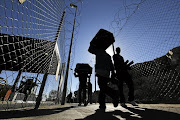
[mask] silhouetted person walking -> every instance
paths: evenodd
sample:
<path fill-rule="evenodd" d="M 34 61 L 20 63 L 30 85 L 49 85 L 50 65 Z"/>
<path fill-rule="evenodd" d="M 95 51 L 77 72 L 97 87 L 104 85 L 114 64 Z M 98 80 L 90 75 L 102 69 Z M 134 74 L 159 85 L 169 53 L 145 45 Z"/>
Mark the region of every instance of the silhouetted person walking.
<path fill-rule="evenodd" d="M 88 83 L 88 101 L 91 105 L 92 103 L 92 85 L 90 81 Z"/>
<path fill-rule="evenodd" d="M 79 79 L 79 98 L 78 96 L 79 103 L 79 107 L 81 105 L 83 99 L 83 101 L 85 107 L 87 105 L 86 96 L 86 86 L 88 75 L 88 73 L 84 72 L 79 73 L 77 76 L 75 73 L 76 78 L 78 75 Z M 83 98 L 82 100 L 81 95 L 83 91 Z"/>
<path fill-rule="evenodd" d="M 72 92 L 70 92 L 67 97 L 67 101 L 68 103 L 72 103 Z"/>
<path fill-rule="evenodd" d="M 106 53 L 106 51 L 102 49 L 98 49 L 96 53 L 96 62 L 95 69 L 96 75 L 98 78 L 98 83 L 100 90 L 99 96 L 99 100 L 98 101 L 100 105 L 99 107 L 101 111 L 105 112 L 106 107 L 105 102 L 106 94 L 112 98 L 113 100 L 114 107 L 117 107 L 118 105 L 118 97 L 115 90 L 114 90 L 107 86 L 107 84 L 110 80 L 110 71 L 112 75 L 113 73 L 114 75 L 114 67 L 112 63 L 111 57 L 110 55 Z"/>
<path fill-rule="evenodd" d="M 114 64 L 116 72 L 117 77 L 119 81 L 118 83 L 119 93 L 120 99 L 120 103 L 122 107 L 127 107 L 125 103 L 125 99 L 123 91 L 123 83 L 125 82 L 127 85 L 129 89 L 128 98 L 129 104 L 130 102 L 133 106 L 137 106 L 137 105 L 134 100 L 134 86 L 133 81 L 130 74 L 128 72 L 128 67 L 127 62 L 129 61 L 124 62 L 124 58 L 120 55 L 120 49 L 118 46 L 116 49 L 116 54 L 113 55 Z"/>

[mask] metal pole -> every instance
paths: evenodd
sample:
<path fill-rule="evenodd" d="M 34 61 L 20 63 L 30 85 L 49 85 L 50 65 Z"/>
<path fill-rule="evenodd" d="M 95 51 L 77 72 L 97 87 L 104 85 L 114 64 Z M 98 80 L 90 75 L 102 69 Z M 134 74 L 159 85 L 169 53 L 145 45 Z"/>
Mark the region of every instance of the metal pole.
<path fill-rule="evenodd" d="M 44 89 L 48 74 L 50 70 L 50 65 L 51 65 L 54 52 L 56 44 L 60 31 L 62 24 L 64 19 L 65 11 L 63 11 L 63 14 L 58 28 L 54 42 L 55 42 L 54 49 L 52 53 L 51 61 L 50 61 L 49 65 L 49 69 L 45 71 L 45 72 L 41 86 L 39 92 L 38 96 L 36 100 L 36 104 L 34 109 L 38 109 L 41 101 L 42 100 L 42 96 Z"/>
<path fill-rule="evenodd" d="M 113 50 L 114 55 L 115 53 L 115 51 L 114 44 L 112 44 Z"/>
<path fill-rule="evenodd" d="M 19 70 L 18 74 L 14 83 L 12 87 L 10 96 L 9 97 L 9 101 L 12 101 L 15 94 L 16 87 L 18 82 L 19 82 L 20 77 L 22 73 L 22 70 Z"/>
<path fill-rule="evenodd" d="M 65 14 L 65 11 L 63 11 L 63 14 L 59 25 L 58 32 L 57 30 L 55 41 L 57 41 L 57 39 L 58 39 L 61 28 L 64 18 Z M 60 75 L 58 87 L 57 98 L 57 102 L 59 105 L 59 89 L 60 89 L 59 85 L 61 81 L 61 77 Z M 59 71 L 62 72 L 61 68 Z"/>
<path fill-rule="evenodd" d="M 38 85 L 36 84 L 38 79 L 39 73 L 38 71 L 36 78 L 35 79 L 35 84 Z M 36 86 L 34 86 L 33 91 L 34 94 L 36 94 L 35 91 L 36 90 Z"/>
<path fill-rule="evenodd" d="M 96 74 L 95 76 L 95 93 L 96 91 Z"/>
<path fill-rule="evenodd" d="M 16 86 L 19 81 L 20 75 L 21 77 L 22 70 L 19 70 L 18 74 L 14 83 L 12 87 L 12 92 L 15 92 Z"/>
<path fill-rule="evenodd" d="M 77 10 L 77 6 L 74 8 L 76 8 L 74 20 L 73 28 L 71 40 L 69 53 L 68 58 L 66 71 L 64 85 L 62 97 L 61 105 L 64 105 L 65 103 L 66 94 L 67 88 L 67 82 L 68 78 L 69 68 L 71 56 L 72 46 L 74 33 L 75 25 L 76 16 Z"/>
<path fill-rule="evenodd" d="M 58 30 L 56 34 L 55 40 L 56 42 L 59 36 L 62 24 L 64 19 L 65 13 L 65 11 L 63 11 L 63 16 L 62 14 L 61 20 L 59 25 Z"/>
<path fill-rule="evenodd" d="M 72 70 L 74 69 L 71 69 L 72 73 L 71 74 L 71 78 L 70 87 L 70 91 L 71 93 L 72 81 L 72 77 L 73 71 Z"/>
<path fill-rule="evenodd" d="M 96 73 L 95 73 L 95 69 L 94 69 L 94 74 L 95 74 L 95 92 L 96 92 Z M 94 67 L 95 68 L 95 67 Z"/>
<path fill-rule="evenodd" d="M 39 92 L 38 96 L 36 100 L 36 104 L 34 109 L 38 109 L 41 101 L 42 100 L 42 96 L 44 89 L 45 84 L 47 79 L 48 74 L 47 71 L 44 75 L 43 79 Z"/>

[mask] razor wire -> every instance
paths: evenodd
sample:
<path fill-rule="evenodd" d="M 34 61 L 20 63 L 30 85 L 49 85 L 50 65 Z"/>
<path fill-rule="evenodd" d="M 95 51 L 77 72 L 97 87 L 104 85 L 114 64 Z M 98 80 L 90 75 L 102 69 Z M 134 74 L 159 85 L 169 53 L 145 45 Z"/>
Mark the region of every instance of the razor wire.
<path fill-rule="evenodd" d="M 180 97 L 180 68 L 180 23 L 179 25 L 180 17 L 180 0 L 169 0 L 165 1 L 157 0 L 142 0 L 136 1 L 127 2 L 124 0 L 124 7 L 119 9 L 119 11 L 115 14 L 114 19 L 111 24 L 110 28 L 113 32 L 116 40 L 115 45 L 116 46 L 121 48 L 121 54 L 125 59 L 132 60 L 136 63 L 131 67 L 132 69 L 130 72 L 134 81 L 135 87 L 135 95 L 136 99 L 142 102 L 167 103 L 179 103 Z"/>
<path fill-rule="evenodd" d="M 78 6 L 77 9 L 76 19 L 74 33 L 72 48 L 71 59 L 70 61 L 69 74 L 67 85 L 67 91 L 66 95 L 68 95 L 71 90 L 71 86 L 72 82 L 71 84 L 72 78 L 70 77 L 74 76 L 72 74 L 73 71 L 72 70 L 73 68 L 72 67 L 74 63 L 74 60 L 76 52 L 76 43 L 78 42 L 76 42 L 78 38 L 78 34 L 80 26 L 81 14 L 83 1 L 81 0 L 68 0 L 68 2 L 66 2 L 66 12 L 69 14 L 66 14 L 66 17 L 64 22 L 65 24 L 66 30 L 65 28 L 66 33 L 65 36 L 66 42 L 65 47 L 66 51 L 65 54 L 68 55 L 69 53 L 69 49 L 70 49 L 69 47 L 70 45 L 73 27 L 73 23 L 75 15 L 75 8 L 71 8 L 70 5 L 70 3 L 74 4 Z M 64 87 L 63 85 L 62 89 Z M 66 58 L 68 57 L 67 55 Z M 66 61 L 67 63 L 67 60 Z"/>

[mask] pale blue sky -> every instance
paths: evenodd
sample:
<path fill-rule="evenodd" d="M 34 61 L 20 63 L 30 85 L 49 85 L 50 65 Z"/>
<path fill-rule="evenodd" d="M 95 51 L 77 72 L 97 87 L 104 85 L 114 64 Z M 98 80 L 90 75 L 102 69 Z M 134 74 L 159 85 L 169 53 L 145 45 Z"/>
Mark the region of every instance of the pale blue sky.
<path fill-rule="evenodd" d="M 174 0 L 161 1 L 153 0 L 144 0 L 137 8 L 137 4 L 131 5 L 126 8 L 126 15 L 125 12 L 125 7 L 122 5 L 128 5 L 134 2 L 138 3 L 140 0 L 136 1 L 130 0 L 84 0 L 82 6 L 79 34 L 78 32 L 78 38 L 76 42 L 75 57 L 73 67 L 74 70 L 76 63 L 89 63 L 93 67 L 95 63 L 94 58 L 96 57 L 89 53 L 88 50 L 89 44 L 92 39 L 98 31 L 98 30 L 102 28 L 108 30 L 114 34 L 115 38 L 115 44 L 114 42 L 115 47 L 119 46 L 122 51 L 122 55 L 125 60 L 132 60 L 136 63 L 148 61 L 164 55 L 171 49 L 177 46 L 180 46 L 180 23 L 179 25 L 180 4 L 178 1 Z M 73 76 L 72 79 L 73 83 L 72 84 L 72 91 L 77 90 L 78 83 L 78 79 Z M 93 83 L 93 92 L 94 90 L 94 73 L 91 78 L 91 82 Z M 111 46 L 107 52 L 112 56 L 112 48 Z M 128 23 L 122 27 L 123 23 L 128 17 Z M 126 19 L 122 20 L 120 25 L 120 19 L 125 18 Z M 112 29 L 112 25 L 115 27 L 120 27 Z M 121 29 L 119 28 L 124 28 L 119 32 L 117 31 Z M 135 9 L 135 14 L 132 14 Z"/>
<path fill-rule="evenodd" d="M 80 27 L 78 35 L 78 38 L 76 42 L 76 46 L 75 48 L 76 50 L 73 68 L 74 70 L 76 63 L 89 63 L 93 68 L 94 66 L 95 62 L 94 60 L 95 56 L 92 54 L 88 52 L 88 50 L 89 44 L 92 39 L 99 30 L 99 29 L 103 28 L 104 29 L 109 30 L 110 23 L 113 21 L 115 13 L 117 12 L 120 7 L 122 7 L 122 1 L 120 0 L 85 0 L 87 1 L 83 1 L 81 14 Z M 72 91 L 77 90 L 78 86 L 78 82 L 79 80 L 73 76 L 72 77 Z M 91 81 L 93 85 L 93 92 L 94 90 L 94 69 L 93 69 L 93 73 L 91 77 Z M 72 75 L 69 75 L 69 79 L 71 76 Z M 98 84 L 97 87 L 98 89 Z"/>

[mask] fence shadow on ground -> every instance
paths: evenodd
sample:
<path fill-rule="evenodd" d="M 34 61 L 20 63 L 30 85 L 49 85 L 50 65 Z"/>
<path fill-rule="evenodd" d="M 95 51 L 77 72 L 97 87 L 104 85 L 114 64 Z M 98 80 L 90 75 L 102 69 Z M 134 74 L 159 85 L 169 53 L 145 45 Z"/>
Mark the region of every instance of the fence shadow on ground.
<path fill-rule="evenodd" d="M 32 109 L 28 110 L 21 110 L 23 109 L 19 110 L 4 111 L 0 111 L 0 119 L 7 119 L 18 118 L 29 117 L 38 116 L 49 115 L 59 113 L 67 110 L 74 107 L 75 106 L 70 106 L 61 108 L 45 109 L 40 109 L 36 110 Z"/>
<path fill-rule="evenodd" d="M 120 110 L 111 111 L 103 113 L 99 112 L 95 112 L 95 113 L 86 117 L 82 119 L 75 119 L 78 120 L 119 120 L 125 118 L 123 119 L 130 120 L 180 120 L 180 114 L 175 113 L 166 111 L 159 110 L 153 109 L 142 108 L 138 109 L 137 107 L 135 108 L 133 108 L 127 107 L 128 112 L 124 112 Z M 145 110 L 142 110 L 143 109 Z"/>

